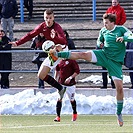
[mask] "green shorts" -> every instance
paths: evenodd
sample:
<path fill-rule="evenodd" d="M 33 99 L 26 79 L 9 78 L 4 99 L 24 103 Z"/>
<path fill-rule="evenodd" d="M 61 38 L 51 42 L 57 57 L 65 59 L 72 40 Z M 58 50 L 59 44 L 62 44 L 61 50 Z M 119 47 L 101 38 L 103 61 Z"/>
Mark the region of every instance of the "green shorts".
<path fill-rule="evenodd" d="M 97 61 L 95 64 L 98 66 L 102 66 L 106 68 L 108 71 L 110 77 L 114 76 L 118 78 L 123 79 L 122 68 L 122 63 L 114 61 L 115 60 L 110 59 L 105 56 L 104 51 L 100 50 L 93 50 L 94 54 L 96 55 Z"/>

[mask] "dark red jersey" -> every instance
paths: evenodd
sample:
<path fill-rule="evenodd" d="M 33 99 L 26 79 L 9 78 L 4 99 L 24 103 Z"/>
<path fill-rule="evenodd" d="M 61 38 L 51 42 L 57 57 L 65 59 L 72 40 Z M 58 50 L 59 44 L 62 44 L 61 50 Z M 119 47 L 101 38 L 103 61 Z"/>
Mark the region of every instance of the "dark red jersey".
<path fill-rule="evenodd" d="M 35 37 L 36 36 L 40 34 L 38 33 L 43 33 L 46 40 L 50 40 L 54 42 L 56 44 L 60 44 L 64 45 L 64 44 L 66 45 L 67 43 L 66 38 L 64 34 L 63 30 L 59 24 L 55 22 L 54 23 L 51 27 L 47 27 L 45 22 L 44 22 L 40 24 L 33 30 L 20 39 L 21 40 L 16 41 L 16 44 L 19 45 L 23 44 L 28 41 Z M 51 38 L 51 35 L 53 30 L 54 30 L 56 34 L 54 38 Z"/>
<path fill-rule="evenodd" d="M 63 84 L 64 85 L 71 86 L 76 84 L 75 78 L 71 79 L 70 83 L 68 84 L 66 84 L 64 83 L 66 79 L 72 75 L 74 74 L 72 73 L 76 72 L 78 75 L 80 71 L 79 66 L 75 60 L 65 59 L 66 60 L 62 60 L 56 67 L 56 71 L 59 71 L 59 83 Z"/>

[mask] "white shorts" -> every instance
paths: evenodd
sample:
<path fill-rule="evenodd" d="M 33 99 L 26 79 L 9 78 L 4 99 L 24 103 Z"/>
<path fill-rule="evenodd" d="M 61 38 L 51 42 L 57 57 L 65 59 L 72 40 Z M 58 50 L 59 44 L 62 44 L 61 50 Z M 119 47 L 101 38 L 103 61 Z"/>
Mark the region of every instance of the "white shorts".
<path fill-rule="evenodd" d="M 76 86 L 74 85 L 72 86 L 65 86 L 67 87 L 66 90 L 66 94 L 67 94 L 70 101 L 73 101 L 74 99 Z"/>
<path fill-rule="evenodd" d="M 91 52 L 92 58 L 90 62 L 96 63 L 97 62 L 97 58 L 94 52 L 91 50 Z"/>
<path fill-rule="evenodd" d="M 62 59 L 61 58 L 57 58 L 59 59 L 53 63 L 53 66 L 51 66 L 51 60 L 50 62 L 49 57 L 48 57 L 43 61 L 42 66 L 46 66 L 50 68 L 50 69 L 54 69 L 59 63 Z M 68 51 L 68 46 L 62 45 L 61 46 L 63 47 L 63 51 Z M 64 47 L 65 47 L 65 48 L 64 49 Z"/>

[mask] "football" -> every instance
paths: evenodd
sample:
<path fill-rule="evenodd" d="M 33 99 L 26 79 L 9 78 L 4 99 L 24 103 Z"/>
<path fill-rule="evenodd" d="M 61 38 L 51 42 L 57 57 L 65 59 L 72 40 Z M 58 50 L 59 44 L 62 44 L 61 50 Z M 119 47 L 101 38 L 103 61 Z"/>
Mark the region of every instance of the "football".
<path fill-rule="evenodd" d="M 54 48 L 55 44 L 53 41 L 48 40 L 46 41 L 42 44 L 42 49 L 44 52 L 48 51 L 53 48 Z"/>

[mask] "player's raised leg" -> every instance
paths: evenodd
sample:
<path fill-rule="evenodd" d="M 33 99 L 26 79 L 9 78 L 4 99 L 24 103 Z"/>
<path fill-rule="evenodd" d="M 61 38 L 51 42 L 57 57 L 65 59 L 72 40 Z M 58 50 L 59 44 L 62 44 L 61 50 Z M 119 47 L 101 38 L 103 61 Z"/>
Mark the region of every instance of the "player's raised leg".
<path fill-rule="evenodd" d="M 42 64 L 38 72 L 38 77 L 49 84 L 55 88 L 59 89 L 58 90 L 60 95 L 60 99 L 62 99 L 66 90 L 66 88 L 57 82 L 52 76 L 48 75 L 48 73 L 49 73 L 51 69 L 47 66 L 45 66 Z"/>
<path fill-rule="evenodd" d="M 90 62 L 92 59 L 92 51 L 81 52 L 77 52 L 65 51 L 57 52 L 54 50 L 50 50 L 49 52 L 54 54 L 54 56 L 61 58 L 71 59 L 75 60 L 82 59 Z"/>

